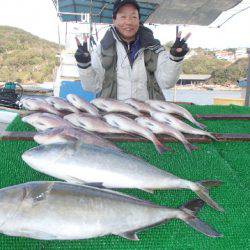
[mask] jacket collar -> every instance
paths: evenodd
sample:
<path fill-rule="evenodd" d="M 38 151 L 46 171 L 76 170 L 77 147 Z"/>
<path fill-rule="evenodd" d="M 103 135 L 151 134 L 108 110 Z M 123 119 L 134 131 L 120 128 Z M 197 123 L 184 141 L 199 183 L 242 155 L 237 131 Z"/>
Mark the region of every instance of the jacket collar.
<path fill-rule="evenodd" d="M 138 34 L 140 41 L 141 48 L 155 50 L 160 48 L 161 46 L 159 40 L 155 39 L 153 35 L 153 32 L 148 28 L 142 25 L 140 25 L 139 29 L 137 34 Z M 119 35 L 113 25 L 111 25 L 110 29 L 106 32 L 103 38 L 100 43 L 101 43 L 102 48 L 106 50 L 115 44 L 116 40 L 120 40 L 118 41 L 122 42 L 122 40 L 119 36 Z"/>

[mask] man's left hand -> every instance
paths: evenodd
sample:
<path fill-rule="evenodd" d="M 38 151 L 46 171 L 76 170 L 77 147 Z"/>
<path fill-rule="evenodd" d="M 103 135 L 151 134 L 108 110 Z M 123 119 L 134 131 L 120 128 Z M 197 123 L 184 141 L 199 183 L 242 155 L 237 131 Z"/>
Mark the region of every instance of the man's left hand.
<path fill-rule="evenodd" d="M 187 53 L 188 53 L 189 49 L 186 42 L 191 35 L 191 33 L 188 33 L 185 37 L 181 39 L 181 32 L 179 32 L 176 37 L 176 40 L 174 44 L 173 45 L 170 50 L 170 54 L 175 58 L 172 58 L 176 61 L 181 61 Z"/>

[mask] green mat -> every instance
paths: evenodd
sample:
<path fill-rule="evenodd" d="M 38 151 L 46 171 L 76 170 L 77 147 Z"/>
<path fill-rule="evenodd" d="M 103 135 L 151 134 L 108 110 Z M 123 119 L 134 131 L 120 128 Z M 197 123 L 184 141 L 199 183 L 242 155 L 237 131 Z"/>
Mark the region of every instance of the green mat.
<path fill-rule="evenodd" d="M 10 249 L 101 249 L 121 250 L 128 249 L 250 249 L 249 230 L 249 194 L 250 142 L 214 142 L 206 144 L 196 143 L 199 149 L 191 154 L 187 153 L 180 143 L 168 143 L 176 152 L 159 155 L 151 143 L 124 143 L 116 143 L 125 151 L 141 157 L 148 162 L 160 168 L 168 171 L 180 177 L 192 180 L 217 179 L 224 181 L 222 187 L 211 189 L 211 196 L 225 209 L 225 213 L 217 212 L 206 205 L 197 216 L 224 235 L 224 238 L 209 238 L 197 232 L 180 221 L 174 220 L 154 228 L 143 231 L 138 234 L 140 241 L 134 242 L 115 236 L 109 236 L 86 240 L 72 241 L 44 241 L 0 235 L 0 248 L 5 250 Z M 44 180 L 54 180 L 54 179 L 38 172 L 27 166 L 21 159 L 21 154 L 28 149 L 37 145 L 35 142 L 26 141 L 4 141 L 0 143 L 1 157 L 1 171 L 0 188 L 29 181 Z M 171 207 L 177 207 L 188 200 L 197 196 L 190 191 L 186 190 L 156 191 L 154 195 L 137 190 L 121 190 L 124 192 L 155 203 Z M 207 125 L 209 131 L 221 133 L 250 133 L 250 121 L 241 121 L 237 120 L 227 121 L 200 121 Z M 250 108 L 234 106 L 184 106 L 194 114 L 198 113 L 202 114 L 223 113 L 231 114 L 235 113 L 250 114 Z M 29 131 L 33 129 L 26 125 L 18 118 L 8 127 L 8 131 Z"/>

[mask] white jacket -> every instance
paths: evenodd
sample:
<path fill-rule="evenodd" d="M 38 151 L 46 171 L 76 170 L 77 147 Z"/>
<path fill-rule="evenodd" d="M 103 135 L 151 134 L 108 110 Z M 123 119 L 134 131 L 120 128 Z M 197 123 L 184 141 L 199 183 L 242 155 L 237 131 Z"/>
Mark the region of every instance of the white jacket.
<path fill-rule="evenodd" d="M 147 88 L 147 75 L 144 60 L 144 56 L 143 49 L 141 49 L 131 68 L 128 56 L 123 44 L 119 40 L 113 31 L 113 35 L 116 39 L 117 59 L 117 100 L 124 100 L 130 98 L 135 98 L 143 101 L 149 99 Z M 102 84 L 104 79 L 105 71 L 102 66 L 101 59 L 102 58 L 101 51 L 101 44 L 99 44 L 97 48 L 91 54 L 91 66 L 85 69 L 79 68 L 78 67 L 83 89 L 91 92 L 98 93 L 102 88 Z M 162 90 L 170 88 L 174 86 L 178 80 L 180 74 L 182 61 L 176 62 L 170 59 L 170 54 L 165 51 L 161 51 L 158 57 L 157 68 L 155 72 L 155 77 L 159 85 Z"/>

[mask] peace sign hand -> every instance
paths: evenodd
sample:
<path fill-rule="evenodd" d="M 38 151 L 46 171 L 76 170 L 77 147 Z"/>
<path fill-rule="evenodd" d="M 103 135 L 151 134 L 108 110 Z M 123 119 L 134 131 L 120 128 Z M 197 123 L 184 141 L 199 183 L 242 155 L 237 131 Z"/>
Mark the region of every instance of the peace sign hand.
<path fill-rule="evenodd" d="M 90 54 L 88 50 L 87 43 L 87 38 L 85 35 L 83 39 L 84 41 L 82 45 L 77 37 L 75 37 L 75 38 L 78 48 L 75 53 L 75 58 L 77 62 L 79 67 L 84 69 L 90 66 L 91 58 Z"/>
<path fill-rule="evenodd" d="M 189 49 L 186 42 L 191 35 L 191 33 L 188 33 L 182 40 L 181 37 L 181 32 L 179 32 L 176 37 L 175 43 L 173 45 L 170 50 L 170 54 L 178 60 L 175 61 L 179 61 L 182 60 L 187 53 L 188 53 Z"/>

